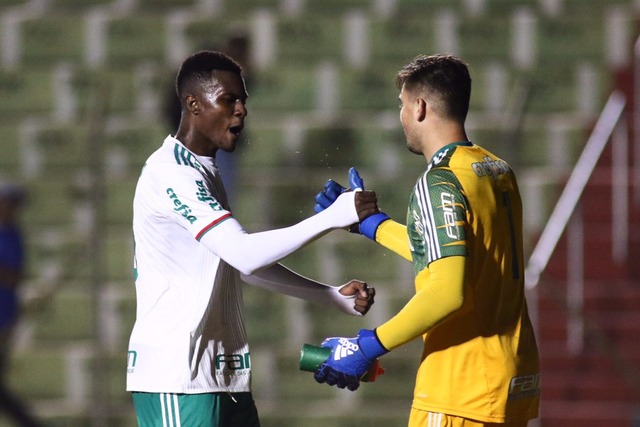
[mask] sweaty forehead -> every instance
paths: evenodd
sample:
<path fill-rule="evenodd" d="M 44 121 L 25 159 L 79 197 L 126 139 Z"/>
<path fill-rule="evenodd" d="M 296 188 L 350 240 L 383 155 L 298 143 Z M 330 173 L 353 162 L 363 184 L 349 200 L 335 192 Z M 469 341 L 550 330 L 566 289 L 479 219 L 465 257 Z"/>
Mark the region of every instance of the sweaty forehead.
<path fill-rule="evenodd" d="M 246 89 L 242 77 L 234 72 L 228 71 L 214 70 L 207 82 L 202 85 L 202 90 L 208 95 L 216 95 L 222 93 L 229 93 L 239 97 L 246 96 Z"/>

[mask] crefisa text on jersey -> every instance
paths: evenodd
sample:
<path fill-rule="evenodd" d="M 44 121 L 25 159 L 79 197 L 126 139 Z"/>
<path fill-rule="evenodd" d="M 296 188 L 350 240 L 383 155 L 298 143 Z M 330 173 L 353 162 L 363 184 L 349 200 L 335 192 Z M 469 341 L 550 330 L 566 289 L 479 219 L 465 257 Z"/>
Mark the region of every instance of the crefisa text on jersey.
<path fill-rule="evenodd" d="M 195 215 L 191 215 L 192 209 L 187 205 L 182 203 L 177 196 L 172 188 L 167 188 L 166 192 L 173 201 L 175 206 L 174 210 L 179 213 L 184 217 L 192 224 L 198 219 Z"/>

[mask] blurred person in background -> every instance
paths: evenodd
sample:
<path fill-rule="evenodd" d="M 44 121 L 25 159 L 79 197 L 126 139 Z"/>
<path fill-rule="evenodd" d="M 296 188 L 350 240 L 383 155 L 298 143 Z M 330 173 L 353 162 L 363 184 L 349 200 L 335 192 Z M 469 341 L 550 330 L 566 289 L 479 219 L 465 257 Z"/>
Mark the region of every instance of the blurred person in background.
<path fill-rule="evenodd" d="M 25 201 L 25 191 L 16 184 L 8 182 L 0 182 L 0 413 L 5 413 L 17 426 L 26 427 L 41 425 L 29 414 L 25 405 L 13 394 L 9 390 L 7 384 L 7 378 L 13 333 L 19 319 L 21 303 L 19 296 L 19 288 L 23 280 L 25 268 L 23 238 L 18 218 L 21 209 Z"/>

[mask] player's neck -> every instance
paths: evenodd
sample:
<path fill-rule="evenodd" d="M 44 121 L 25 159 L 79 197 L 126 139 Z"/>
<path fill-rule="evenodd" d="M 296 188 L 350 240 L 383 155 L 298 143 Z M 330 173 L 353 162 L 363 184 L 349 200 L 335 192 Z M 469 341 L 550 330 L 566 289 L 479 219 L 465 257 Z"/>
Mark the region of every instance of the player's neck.
<path fill-rule="evenodd" d="M 424 147 L 423 154 L 428 164 L 436 153 L 444 147 L 455 142 L 469 141 L 464 127 L 454 123 L 450 123 L 450 124 L 439 126 L 431 131 L 425 133 L 425 140 L 423 146 Z"/>

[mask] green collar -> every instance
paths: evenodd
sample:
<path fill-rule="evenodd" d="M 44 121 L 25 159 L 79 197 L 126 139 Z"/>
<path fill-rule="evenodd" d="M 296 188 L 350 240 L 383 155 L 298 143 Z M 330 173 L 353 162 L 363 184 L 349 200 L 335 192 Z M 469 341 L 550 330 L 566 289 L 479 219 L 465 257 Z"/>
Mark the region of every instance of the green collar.
<path fill-rule="evenodd" d="M 432 160 L 441 153 L 453 147 L 458 146 L 471 146 L 474 144 L 470 141 L 456 141 L 458 142 L 453 142 L 444 146 L 433 155 L 431 160 Z"/>

